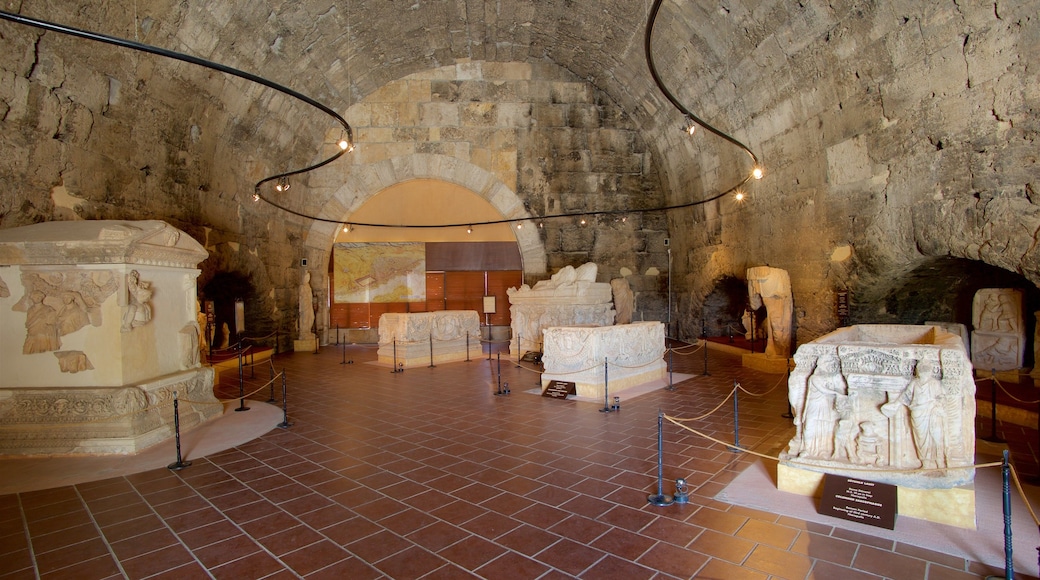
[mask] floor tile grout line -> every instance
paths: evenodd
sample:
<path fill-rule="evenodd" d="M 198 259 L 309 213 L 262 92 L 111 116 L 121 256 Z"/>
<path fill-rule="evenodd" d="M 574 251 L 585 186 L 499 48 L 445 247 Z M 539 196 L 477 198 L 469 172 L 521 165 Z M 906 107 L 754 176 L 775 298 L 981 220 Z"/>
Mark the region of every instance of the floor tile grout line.
<path fill-rule="evenodd" d="M 32 536 L 29 527 L 28 518 L 26 514 L 22 496 L 24 494 L 17 494 L 19 513 L 22 521 L 24 534 L 26 542 L 27 550 L 29 554 L 36 580 L 40 580 L 39 568 L 34 547 L 32 541 Z"/>
<path fill-rule="evenodd" d="M 183 478 L 179 473 L 173 474 L 184 484 L 188 486 L 207 504 L 216 511 L 229 523 L 233 526 L 246 537 L 250 539 L 259 549 L 259 551 L 266 553 L 274 559 L 288 571 L 298 578 L 302 578 L 302 576 L 298 574 L 289 566 L 244 530 L 242 528 L 239 524 L 227 516 L 222 509 L 218 508 L 210 499 L 199 492 L 197 488 Z M 192 556 L 211 577 L 215 577 L 210 568 L 199 560 L 194 550 L 189 549 Z M 234 560 L 230 560 L 214 567 L 214 569 L 243 559 L 252 555 L 251 553 Z M 220 466 L 208 461 L 206 461 L 232 478 L 233 476 L 222 469 Z M 171 529 L 171 532 L 177 537 L 179 542 L 184 545 L 183 540 L 177 532 Z M 214 545 L 221 542 L 219 541 L 209 545 Z M 293 517 L 292 514 L 287 514 Z M 149 503 L 150 509 L 152 507 Z M 188 549 L 186 545 L 185 548 Z"/>
<path fill-rule="evenodd" d="M 80 501 L 83 508 L 94 526 L 99 538 L 104 544 L 109 555 L 124 578 L 130 577 L 126 572 L 121 560 L 116 554 L 111 543 L 107 539 L 102 528 L 97 521 L 95 515 L 81 493 L 77 486 L 72 487 Z M 37 566 L 37 576 L 39 579 L 39 569 Z"/>

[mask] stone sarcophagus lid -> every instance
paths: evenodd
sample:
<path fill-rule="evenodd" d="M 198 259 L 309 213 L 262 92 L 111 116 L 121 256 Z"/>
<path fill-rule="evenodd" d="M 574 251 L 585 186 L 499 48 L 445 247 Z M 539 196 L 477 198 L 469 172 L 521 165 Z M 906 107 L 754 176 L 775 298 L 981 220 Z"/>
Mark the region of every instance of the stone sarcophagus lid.
<path fill-rule="evenodd" d="M 196 294 L 197 264 L 209 255 L 193 238 L 161 221 L 102 221 L 45 222 L 0 231 L 0 406 L 0 454 L 130 453 L 173 436 L 172 401 L 175 395 L 180 399 L 181 427 L 187 429 L 223 411 L 212 392 L 213 371 L 200 365 Z"/>
<path fill-rule="evenodd" d="M 943 512 L 953 526 L 974 527 L 974 490 L 969 488 L 974 479 L 975 431 L 975 387 L 970 360 L 960 337 L 935 326 L 897 325 L 858 325 L 837 330 L 800 347 L 794 355 L 796 366 L 789 378 L 789 394 L 796 430 L 778 469 L 778 485 L 782 490 L 803 493 L 802 483 L 826 472 L 900 486 L 900 513 L 935 521 L 930 512 Z M 914 508 L 913 502 L 922 504 L 920 513 L 905 512 Z M 959 488 L 948 494 L 927 492 Z M 944 509 L 932 510 L 936 502 L 944 504 Z M 904 502 L 903 493 L 918 499 Z"/>
<path fill-rule="evenodd" d="M 542 330 L 551 327 L 576 326 L 609 326 L 614 323 L 616 314 L 613 305 L 613 293 L 610 283 L 597 283 L 598 266 L 591 262 L 576 268 L 569 266 L 563 268 L 549 279 L 538 282 L 532 287 L 525 284 L 518 288 L 510 288 L 507 292 L 510 301 L 511 331 L 510 352 L 521 354 L 526 351 L 542 351 Z"/>

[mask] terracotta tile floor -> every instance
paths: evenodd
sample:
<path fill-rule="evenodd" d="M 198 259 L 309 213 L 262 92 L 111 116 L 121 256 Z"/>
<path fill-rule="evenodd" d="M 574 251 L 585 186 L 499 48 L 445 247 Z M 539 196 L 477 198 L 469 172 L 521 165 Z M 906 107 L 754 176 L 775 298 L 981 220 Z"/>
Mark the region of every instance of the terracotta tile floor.
<path fill-rule="evenodd" d="M 708 376 L 704 376 L 702 356 L 675 359 L 675 371 L 695 375 L 672 390 L 661 389 L 621 403 L 620 412 L 600 413 L 603 405 L 538 397 L 522 392 L 537 386 L 537 375 L 501 359 L 501 378 L 512 394 L 497 397 L 496 360 L 475 354 L 476 360 L 394 373 L 374 363 L 374 348 L 329 346 L 320 352 L 279 355 L 274 366 L 287 372 L 291 426 L 206 458 L 177 473 L 164 469 L 61 488 L 0 496 L 0 578 L 342 578 L 635 579 L 694 578 L 895 578 L 966 579 L 1004 572 L 947 555 L 712 500 L 754 459 L 665 424 L 664 491 L 671 492 L 678 476 L 691 482 L 691 503 L 661 508 L 647 504 L 647 494 L 657 492 L 657 412 L 691 418 L 711 411 L 737 380 L 747 389 L 762 393 L 777 383 L 779 377 L 742 369 L 735 355 L 711 351 Z M 748 448 L 773 451 L 791 436 L 783 388 L 764 396 L 741 398 L 740 443 Z M 732 415 L 728 408 L 695 423 L 696 428 L 721 439 L 732 438 Z M 1021 439 L 1036 440 L 1027 430 Z"/>

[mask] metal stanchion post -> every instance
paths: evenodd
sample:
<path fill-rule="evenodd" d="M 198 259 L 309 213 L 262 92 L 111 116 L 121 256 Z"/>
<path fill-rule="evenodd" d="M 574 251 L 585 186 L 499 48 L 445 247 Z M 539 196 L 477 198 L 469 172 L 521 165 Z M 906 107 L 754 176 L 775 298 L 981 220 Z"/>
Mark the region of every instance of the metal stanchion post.
<path fill-rule="evenodd" d="M 739 410 L 738 405 L 739 383 L 734 379 L 733 402 L 734 436 L 734 446 L 729 448 L 730 452 L 738 453 L 740 452 L 739 445 Z"/>
<path fill-rule="evenodd" d="M 997 382 L 995 369 L 991 369 L 991 434 L 987 437 L 983 437 L 982 439 L 989 442 L 999 443 L 1003 443 L 1006 441 L 997 435 Z"/>
<path fill-rule="evenodd" d="M 1009 452 L 1006 448 L 1003 452 L 1002 470 L 1002 504 L 1004 524 L 1004 531 L 1005 575 L 1004 580 L 1013 580 L 1014 576 L 1013 553 L 1011 509 Z M 1000 577 L 991 576 L 987 576 L 987 579 L 995 579 Z"/>
<path fill-rule="evenodd" d="M 240 401 L 240 407 L 235 409 L 236 412 L 247 411 L 251 408 L 245 406 L 244 401 L 244 382 L 242 364 L 242 352 L 243 351 L 239 350 L 239 379 Z"/>
<path fill-rule="evenodd" d="M 340 335 L 338 322 L 337 320 L 336 327 L 336 345 L 338 346 L 340 343 Z"/>
<path fill-rule="evenodd" d="M 432 333 L 429 337 L 429 343 L 430 363 L 428 368 L 435 368 L 434 361 L 433 346 Z"/>
<path fill-rule="evenodd" d="M 175 436 L 176 444 L 176 462 L 168 465 L 168 469 L 177 471 L 185 468 L 191 465 L 190 461 L 186 462 L 182 460 L 180 436 L 179 417 L 179 403 L 177 393 L 178 392 L 174 391 L 173 411 L 174 417 Z"/>
<path fill-rule="evenodd" d="M 466 362 L 471 362 L 470 357 L 470 340 L 469 342 L 470 336 L 467 330 L 466 337 L 466 352 L 467 356 L 466 358 Z"/>
<path fill-rule="evenodd" d="M 703 358 L 704 368 L 702 376 L 710 376 L 708 369 L 708 348 L 707 346 L 708 342 L 706 333 L 706 329 L 702 334 L 702 338 L 703 342 L 702 348 L 704 349 Z"/>
<path fill-rule="evenodd" d="M 269 381 L 270 389 L 270 394 L 269 398 L 268 403 L 272 403 L 276 402 L 274 394 L 274 377 L 275 379 L 273 363 L 270 368 L 270 377 Z"/>
<path fill-rule="evenodd" d="M 497 367 L 496 376 L 497 386 L 496 395 L 503 395 L 502 385 L 501 378 L 501 369 L 500 352 L 496 353 Z M 490 352 L 489 354 L 489 361 L 490 359 Z"/>
<path fill-rule="evenodd" d="M 608 399 L 609 395 L 608 364 L 607 358 L 605 356 L 604 361 L 604 408 L 599 411 L 601 412 L 608 413 L 614 411 L 609 405 Z"/>
<path fill-rule="evenodd" d="M 673 504 L 673 497 L 663 493 L 663 413 L 659 410 L 657 424 L 658 422 L 657 448 L 658 454 L 658 481 L 657 494 L 652 494 L 648 496 L 648 502 L 653 505 L 658 506 L 665 506 Z"/>
<path fill-rule="evenodd" d="M 669 359 L 668 357 L 668 366 L 669 384 L 666 390 L 674 391 L 675 387 L 673 381 L 673 377 L 674 365 L 673 360 L 674 348 L 674 344 L 668 348 Z"/>
<path fill-rule="evenodd" d="M 516 368 L 520 368 L 520 362 L 522 346 L 521 347 L 522 341 L 522 337 L 518 332 L 517 337 L 517 351 L 516 355 L 517 359 L 516 364 Z"/>
<path fill-rule="evenodd" d="M 283 418 L 282 423 L 278 424 L 277 427 L 284 429 L 292 426 L 292 423 L 288 422 L 287 411 L 287 400 L 286 377 L 284 369 L 282 370 L 282 396 Z"/>

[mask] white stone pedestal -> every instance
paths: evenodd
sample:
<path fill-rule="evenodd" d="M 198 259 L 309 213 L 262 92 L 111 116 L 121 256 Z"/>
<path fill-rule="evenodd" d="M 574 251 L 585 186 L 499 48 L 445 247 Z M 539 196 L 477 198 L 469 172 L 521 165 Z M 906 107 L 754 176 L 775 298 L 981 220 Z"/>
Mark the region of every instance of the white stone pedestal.
<path fill-rule="evenodd" d="M 50 222 L 0 231 L 0 454 L 133 453 L 173 435 L 172 400 L 176 391 L 181 401 L 181 427 L 187 429 L 222 412 L 222 405 L 213 397 L 213 370 L 201 367 L 196 294 L 197 264 L 209 255 L 200 244 L 184 233 L 161 221 L 101 221 Z"/>

